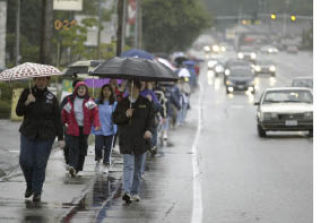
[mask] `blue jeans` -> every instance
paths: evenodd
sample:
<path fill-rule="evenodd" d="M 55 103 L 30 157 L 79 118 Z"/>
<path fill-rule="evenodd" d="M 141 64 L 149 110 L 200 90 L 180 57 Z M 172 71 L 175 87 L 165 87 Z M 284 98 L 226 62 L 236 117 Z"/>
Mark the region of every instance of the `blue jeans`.
<path fill-rule="evenodd" d="M 123 189 L 125 193 L 132 194 L 132 195 L 139 194 L 140 190 L 142 164 L 144 159 L 146 158 L 146 153 L 144 153 L 139 155 L 123 154 L 123 162 L 124 160 L 123 169 Z"/>
<path fill-rule="evenodd" d="M 97 161 L 103 158 L 103 164 L 111 164 L 111 157 L 112 149 L 113 135 L 107 136 L 100 135 L 96 135 L 95 138 L 95 160 Z M 102 155 L 102 151 L 104 151 L 103 157 Z"/>
<path fill-rule="evenodd" d="M 45 178 L 45 171 L 51 150 L 54 139 L 48 140 L 41 140 L 35 139 L 33 140 L 26 137 L 21 134 L 20 140 L 21 138 L 20 153 L 19 162 L 25 178 L 28 189 L 32 189 L 35 194 L 41 194 L 43 185 Z"/>

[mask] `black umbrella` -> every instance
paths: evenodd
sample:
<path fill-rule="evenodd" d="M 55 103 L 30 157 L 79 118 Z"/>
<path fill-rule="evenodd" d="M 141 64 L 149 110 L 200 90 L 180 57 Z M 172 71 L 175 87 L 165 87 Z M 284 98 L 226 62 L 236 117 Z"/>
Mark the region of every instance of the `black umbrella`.
<path fill-rule="evenodd" d="M 173 81 L 179 79 L 178 75 L 165 66 L 160 63 L 156 61 L 152 60 L 137 58 L 125 58 L 115 57 L 111 59 L 104 62 L 97 67 L 91 74 L 92 75 L 112 78 L 123 79 L 131 79 L 129 80 L 137 79 L 143 81 Z"/>

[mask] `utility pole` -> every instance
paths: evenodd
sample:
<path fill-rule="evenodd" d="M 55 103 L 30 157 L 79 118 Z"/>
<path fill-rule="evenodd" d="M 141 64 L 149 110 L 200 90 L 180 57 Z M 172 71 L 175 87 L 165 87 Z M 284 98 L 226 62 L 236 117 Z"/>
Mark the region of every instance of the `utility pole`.
<path fill-rule="evenodd" d="M 125 39 L 126 35 L 127 22 L 128 18 L 127 14 L 129 13 L 127 13 L 128 5 L 127 0 L 124 0 L 123 7 L 123 15 L 122 30 L 122 35 L 121 42 L 122 48 L 121 46 L 121 51 L 123 51 L 123 47 L 124 47 L 126 43 Z"/>
<path fill-rule="evenodd" d="M 124 0 L 118 0 L 117 10 L 118 12 L 118 19 L 117 36 L 116 55 L 119 56 L 121 55 L 122 49 L 122 34 L 123 28 L 122 30 L 123 22 L 123 12 Z"/>
<path fill-rule="evenodd" d="M 139 9 L 138 13 L 139 11 L 138 16 L 138 22 L 139 26 L 137 27 L 139 27 L 138 32 L 138 48 L 141 49 L 142 49 L 142 32 L 143 28 L 142 23 L 142 14 L 143 16 L 142 12 L 141 1 L 139 0 L 138 9 Z"/>
<path fill-rule="evenodd" d="M 20 56 L 20 9 L 21 1 L 19 0 L 17 0 L 17 6 L 16 23 L 16 56 L 15 54 L 16 58 L 15 64 L 17 65 L 19 64 Z"/>
<path fill-rule="evenodd" d="M 135 19 L 134 40 L 134 48 L 139 48 L 138 44 L 139 40 L 139 26 L 140 26 L 139 22 L 140 6 L 140 1 L 138 0 L 136 0 L 136 12 Z"/>
<path fill-rule="evenodd" d="M 53 5 L 52 0 L 42 0 L 42 10 L 41 8 L 42 14 L 41 29 L 40 50 L 39 59 L 40 63 L 43 63 L 50 64 L 51 60 L 51 56 L 50 58 L 51 53 L 50 49 L 51 44 L 52 30 L 53 7 Z"/>
<path fill-rule="evenodd" d="M 99 0 L 98 16 L 98 27 L 97 42 L 97 59 L 100 59 L 100 53 L 101 37 L 101 23 L 102 11 L 101 13 L 102 9 L 101 0 Z"/>

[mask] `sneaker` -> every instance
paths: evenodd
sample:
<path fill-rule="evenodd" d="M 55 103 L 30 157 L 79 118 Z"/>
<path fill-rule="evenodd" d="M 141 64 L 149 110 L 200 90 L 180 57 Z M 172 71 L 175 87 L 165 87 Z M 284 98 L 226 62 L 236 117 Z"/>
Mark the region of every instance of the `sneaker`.
<path fill-rule="evenodd" d="M 41 200 L 41 193 L 36 193 L 38 194 L 34 194 L 33 198 L 33 202 L 40 202 Z"/>
<path fill-rule="evenodd" d="M 103 173 L 107 174 L 109 172 L 109 168 L 106 166 L 104 166 Z"/>
<path fill-rule="evenodd" d="M 127 193 L 126 193 L 122 196 L 122 200 L 123 200 L 128 204 L 129 204 L 133 201 L 131 201 L 131 196 Z"/>
<path fill-rule="evenodd" d="M 140 196 L 136 194 L 137 195 L 133 195 L 132 197 L 132 201 L 140 202 L 139 201 L 141 200 Z"/>
<path fill-rule="evenodd" d="M 69 174 L 72 176 L 70 177 L 75 177 L 76 175 L 76 170 L 72 167 L 69 168 Z"/>
<path fill-rule="evenodd" d="M 155 146 L 153 146 L 150 150 L 152 156 L 155 156 L 157 153 L 157 147 Z"/>
<path fill-rule="evenodd" d="M 24 194 L 25 198 L 27 198 L 31 197 L 33 193 L 32 189 L 27 188 L 25 192 L 25 196 Z"/>

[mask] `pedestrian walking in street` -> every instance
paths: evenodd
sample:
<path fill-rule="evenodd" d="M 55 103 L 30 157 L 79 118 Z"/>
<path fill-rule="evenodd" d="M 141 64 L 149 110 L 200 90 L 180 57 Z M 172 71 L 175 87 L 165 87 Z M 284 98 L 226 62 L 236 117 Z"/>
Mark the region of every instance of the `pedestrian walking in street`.
<path fill-rule="evenodd" d="M 97 101 L 99 113 L 99 118 L 101 125 L 101 129 L 97 131 L 94 130 L 93 132 L 95 136 L 95 159 L 97 162 L 97 167 L 99 167 L 101 159 L 103 163 L 104 171 L 106 174 L 111 166 L 111 160 L 112 148 L 115 134 L 117 133 L 117 125 L 114 124 L 112 120 L 112 114 L 115 109 L 117 105 L 112 88 L 109 84 L 105 84 L 107 85 L 102 86 L 100 95 Z"/>
<path fill-rule="evenodd" d="M 63 135 L 63 131 L 58 100 L 53 93 L 49 91 L 47 87 L 49 82 L 50 77 L 36 77 L 34 80 L 34 87 L 25 89 L 20 96 L 16 109 L 16 114 L 24 118 L 21 126 L 19 130 L 21 134 L 20 139 L 21 146 L 20 151 L 19 162 L 25 178 L 27 186 L 25 193 L 25 198 L 30 198 L 33 194 L 33 201 L 37 202 L 41 201 L 41 196 L 43 185 L 45 178 L 45 171 L 53 143 L 56 136 L 58 135 L 59 145 L 62 149 L 64 146 Z"/>
<path fill-rule="evenodd" d="M 69 153 L 70 143 L 69 136 L 70 135 L 66 134 L 66 128 L 64 128 L 64 133 L 65 145 L 63 149 L 64 153 L 65 160 L 66 164 L 66 169 L 69 170 Z M 65 96 L 62 100 L 60 104 L 60 110 L 61 112 L 64 106 L 68 101 L 68 98 L 72 96 L 74 94 L 70 94 L 66 96 Z M 77 79 L 73 81 L 72 84 L 73 90 L 75 87 L 75 85 L 81 80 L 77 80 Z"/>
<path fill-rule="evenodd" d="M 71 177 L 75 177 L 78 172 L 83 170 L 85 159 L 86 154 L 87 156 L 88 142 L 88 135 L 90 134 L 92 125 L 94 126 L 95 130 L 100 130 L 100 125 L 98 107 L 92 98 L 90 98 L 87 85 L 82 81 L 81 81 L 76 84 L 73 95 L 68 98 L 68 102 L 64 106 L 62 110 L 62 120 L 65 125 L 67 129 L 66 134 L 70 135 L 69 140 L 70 145 L 69 152 L 69 172 Z"/>
<path fill-rule="evenodd" d="M 154 125 L 154 113 L 152 105 L 150 101 L 140 95 L 141 83 L 138 81 L 132 81 L 128 90 L 129 96 L 120 101 L 116 108 L 116 109 L 112 116 L 114 123 L 118 125 L 120 151 L 123 156 L 123 188 L 124 192 L 122 199 L 128 204 L 132 202 L 132 200 L 139 201 L 141 197 L 139 197 L 141 177 L 141 169 L 142 163 L 145 158 L 146 152 L 150 146 L 150 140 L 152 136 L 151 132 Z"/>

